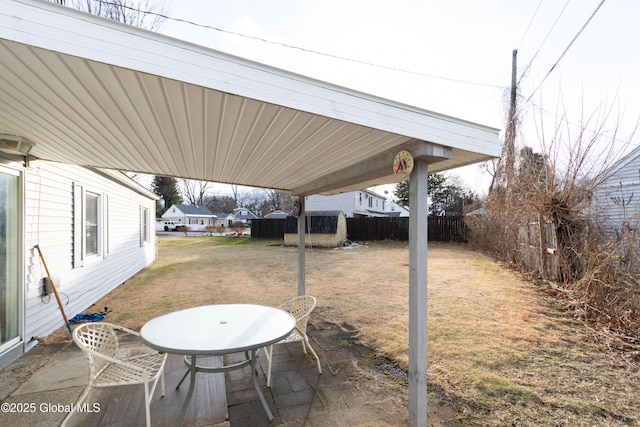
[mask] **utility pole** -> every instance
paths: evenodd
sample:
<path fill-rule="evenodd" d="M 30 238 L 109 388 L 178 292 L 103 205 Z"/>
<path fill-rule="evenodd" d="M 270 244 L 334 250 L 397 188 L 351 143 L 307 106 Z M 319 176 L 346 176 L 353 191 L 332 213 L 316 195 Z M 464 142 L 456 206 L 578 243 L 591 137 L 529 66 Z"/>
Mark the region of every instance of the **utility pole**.
<path fill-rule="evenodd" d="M 506 197 L 506 207 L 511 208 L 513 201 L 513 187 L 515 183 L 515 145 L 517 118 L 516 114 L 517 78 L 517 50 L 514 49 L 512 55 L 512 75 L 510 99 L 510 106 L 508 115 L 508 119 L 503 150 L 504 170 L 505 175 Z"/>

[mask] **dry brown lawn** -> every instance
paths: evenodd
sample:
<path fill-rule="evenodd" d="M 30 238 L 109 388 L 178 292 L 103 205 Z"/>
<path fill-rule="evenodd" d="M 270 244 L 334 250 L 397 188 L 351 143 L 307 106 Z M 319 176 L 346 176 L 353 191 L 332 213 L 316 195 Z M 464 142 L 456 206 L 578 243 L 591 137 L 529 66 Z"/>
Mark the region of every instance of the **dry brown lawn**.
<path fill-rule="evenodd" d="M 595 340 L 591 329 L 559 310 L 555 301 L 538 287 L 483 255 L 452 245 L 430 244 L 428 266 L 429 397 L 440 404 L 442 411 L 430 412 L 430 424 L 435 424 L 434 416 L 444 425 L 591 426 L 624 426 L 640 424 L 639 368 Z M 239 302 L 275 305 L 297 294 L 297 248 L 283 247 L 280 242 L 212 237 L 159 238 L 157 261 L 97 303 L 95 308 L 108 306 L 114 311 L 108 315 L 108 320 L 137 330 L 151 317 L 200 304 Z M 408 245 L 400 243 L 380 242 L 356 249 L 312 249 L 307 251 L 306 291 L 318 298 L 318 307 L 314 314 L 329 322 L 355 329 L 361 343 L 406 369 L 408 348 Z"/>

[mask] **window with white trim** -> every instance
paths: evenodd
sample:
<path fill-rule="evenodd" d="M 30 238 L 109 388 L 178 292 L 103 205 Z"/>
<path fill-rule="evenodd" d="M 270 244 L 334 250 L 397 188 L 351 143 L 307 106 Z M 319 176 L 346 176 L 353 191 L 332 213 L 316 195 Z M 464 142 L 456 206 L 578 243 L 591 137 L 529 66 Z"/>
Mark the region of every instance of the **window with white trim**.
<path fill-rule="evenodd" d="M 84 220 L 84 239 L 85 245 L 84 252 L 85 256 L 96 256 L 100 254 L 100 202 L 100 197 L 97 193 L 85 192 Z"/>
<path fill-rule="evenodd" d="M 146 207 L 142 207 L 142 211 L 141 226 L 142 228 L 141 233 L 142 239 L 141 239 L 143 244 L 148 243 L 149 243 L 150 234 L 149 229 L 150 225 L 149 224 L 149 209 Z"/>
<path fill-rule="evenodd" d="M 90 260 L 107 257 L 109 253 L 108 222 L 108 196 L 109 195 L 87 190 L 81 185 L 73 182 L 73 243 L 72 258 L 73 268 L 78 268 L 83 267 L 86 260 Z"/>

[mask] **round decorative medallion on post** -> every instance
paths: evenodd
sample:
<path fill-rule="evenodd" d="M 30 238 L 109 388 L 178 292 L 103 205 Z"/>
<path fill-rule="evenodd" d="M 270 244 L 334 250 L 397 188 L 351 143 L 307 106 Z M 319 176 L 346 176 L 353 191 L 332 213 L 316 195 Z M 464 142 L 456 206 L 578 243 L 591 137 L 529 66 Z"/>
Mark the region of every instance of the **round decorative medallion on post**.
<path fill-rule="evenodd" d="M 409 151 L 405 150 L 401 150 L 395 155 L 393 165 L 393 171 L 396 176 L 402 180 L 406 180 L 412 172 L 414 164 L 414 160 L 413 156 Z"/>

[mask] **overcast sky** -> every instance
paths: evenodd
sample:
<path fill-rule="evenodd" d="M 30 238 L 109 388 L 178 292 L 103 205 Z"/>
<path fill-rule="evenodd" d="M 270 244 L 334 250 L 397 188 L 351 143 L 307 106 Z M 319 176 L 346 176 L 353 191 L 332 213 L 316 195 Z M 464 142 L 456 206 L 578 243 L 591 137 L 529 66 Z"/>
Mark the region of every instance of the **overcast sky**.
<path fill-rule="evenodd" d="M 552 124 L 563 111 L 577 125 L 581 116 L 594 114 L 602 116 L 613 107 L 613 114 L 605 126 L 618 130 L 618 139 L 629 140 L 640 114 L 640 27 L 636 22 L 640 14 L 640 3 L 636 0 L 609 0 L 604 2 L 591 21 L 583 28 L 603 0 L 450 0 L 446 1 L 310 0 L 165 0 L 169 16 L 189 23 L 166 20 L 160 32 L 222 51 L 339 85 L 466 120 L 503 129 L 505 121 L 507 96 L 511 78 L 512 51 L 517 48 L 521 110 L 525 115 L 522 132 L 532 147 L 540 137 L 533 124 L 542 121 Z M 489 180 L 476 165 L 455 171 L 474 190 L 485 194 Z M 640 141 L 636 135 L 627 150 L 637 147 Z M 272 44 L 233 33 L 269 40 Z"/>

